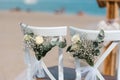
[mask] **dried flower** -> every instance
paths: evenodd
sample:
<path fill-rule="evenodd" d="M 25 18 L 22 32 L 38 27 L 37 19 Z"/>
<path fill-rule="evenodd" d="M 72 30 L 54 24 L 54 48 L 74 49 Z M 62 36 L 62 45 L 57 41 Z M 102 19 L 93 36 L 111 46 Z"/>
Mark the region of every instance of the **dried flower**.
<path fill-rule="evenodd" d="M 78 38 L 78 34 L 74 35 L 72 38 L 73 42 L 72 40 L 73 43 L 69 46 L 68 45 L 67 52 L 69 52 L 74 56 L 72 57 L 77 57 L 77 58 L 86 60 L 87 63 L 92 66 L 94 65 L 95 56 L 99 56 L 100 54 L 100 50 L 103 42 L 104 36 L 104 32 L 105 31 L 101 30 L 97 37 L 95 41 L 92 41 L 87 39 L 87 35 L 85 34 L 84 34 L 80 36 L 79 37 L 81 38 Z"/>

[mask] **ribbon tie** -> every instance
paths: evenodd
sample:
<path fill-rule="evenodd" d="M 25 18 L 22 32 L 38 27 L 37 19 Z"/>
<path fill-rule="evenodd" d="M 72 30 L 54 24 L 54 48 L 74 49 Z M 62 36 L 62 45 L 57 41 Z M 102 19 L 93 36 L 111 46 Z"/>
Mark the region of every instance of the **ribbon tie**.
<path fill-rule="evenodd" d="M 85 80 L 98 80 L 97 75 L 97 69 L 93 67 L 89 66 L 81 68 L 81 73 L 84 78 L 85 76 Z"/>

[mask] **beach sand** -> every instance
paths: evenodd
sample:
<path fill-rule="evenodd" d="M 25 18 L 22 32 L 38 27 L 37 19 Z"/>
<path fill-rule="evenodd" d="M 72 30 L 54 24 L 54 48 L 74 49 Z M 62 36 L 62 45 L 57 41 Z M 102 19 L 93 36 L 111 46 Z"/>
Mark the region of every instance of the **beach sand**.
<path fill-rule="evenodd" d="M 64 14 L 58 15 L 52 13 L 48 13 L 32 12 L 18 12 L 4 11 L 0 11 L 0 80 L 14 80 L 26 67 L 25 63 L 24 65 L 24 60 L 23 43 L 23 37 L 19 24 L 21 22 L 31 25 L 36 26 L 44 26 L 48 27 L 55 26 L 73 26 L 81 28 L 90 29 L 96 29 L 96 25 L 102 20 L 105 20 L 105 17 L 103 16 L 94 16 L 85 15 L 81 16 L 75 15 L 68 15 Z M 54 67 L 57 65 L 58 57 L 57 51 L 56 48 L 51 51 L 47 55 L 44 59 L 48 67 Z M 64 63 L 65 67 L 72 68 L 74 68 L 74 63 L 73 59 L 69 54 L 65 53 L 64 56 Z M 69 39 L 69 37 L 66 38 Z"/>

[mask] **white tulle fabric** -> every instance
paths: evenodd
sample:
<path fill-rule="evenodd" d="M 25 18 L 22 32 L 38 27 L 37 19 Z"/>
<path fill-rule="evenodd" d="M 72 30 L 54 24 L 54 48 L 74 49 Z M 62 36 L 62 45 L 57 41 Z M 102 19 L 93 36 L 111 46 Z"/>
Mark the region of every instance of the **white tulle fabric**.
<path fill-rule="evenodd" d="M 76 71 L 75 69 L 76 73 L 76 80 L 81 80 L 84 76 L 85 80 L 98 80 L 97 75 L 97 69 L 93 67 L 90 66 L 80 67 L 80 60 L 79 59 L 75 59 L 76 65 Z"/>
<path fill-rule="evenodd" d="M 97 69 L 90 66 L 85 67 L 81 68 L 81 72 L 82 76 L 85 76 L 86 74 L 85 80 L 97 80 Z"/>
<path fill-rule="evenodd" d="M 36 56 L 31 56 L 29 50 L 29 49 L 26 45 L 25 48 L 25 62 L 27 65 L 28 66 L 27 69 L 22 72 L 15 80 L 32 80 L 38 78 L 44 78 L 45 76 L 45 75 L 42 65 L 42 60 L 38 61 L 35 57 Z"/>
<path fill-rule="evenodd" d="M 75 58 L 75 66 L 76 78 L 75 80 L 81 80 L 81 72 L 80 61 L 76 56 Z"/>

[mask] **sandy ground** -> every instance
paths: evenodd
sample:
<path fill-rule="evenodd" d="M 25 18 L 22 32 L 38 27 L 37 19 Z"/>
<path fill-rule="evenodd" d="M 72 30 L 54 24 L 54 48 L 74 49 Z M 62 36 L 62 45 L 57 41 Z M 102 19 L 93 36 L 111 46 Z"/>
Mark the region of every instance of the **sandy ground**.
<path fill-rule="evenodd" d="M 29 12 L 31 13 L 23 12 L 13 12 L 3 11 L 5 12 L 0 12 L 0 80 L 15 80 L 13 79 L 22 72 L 26 67 L 26 66 L 24 63 L 24 58 L 23 45 L 22 40 L 23 42 L 23 37 L 19 24 L 21 22 L 23 22 L 30 25 L 39 26 L 59 26 L 75 26 L 80 28 L 93 29 L 97 27 L 95 25 L 100 21 L 105 19 L 104 17 L 94 16 L 90 16 L 86 15 L 82 16 L 72 15 L 67 15 L 63 14 L 59 15 L 44 13 L 37 13 Z M 53 67 L 57 65 L 58 58 L 57 49 L 58 48 L 54 49 L 44 58 L 46 63 L 48 67 Z M 72 68 L 74 68 L 74 62 L 72 58 L 71 58 L 69 54 L 65 53 L 64 56 L 64 63 L 65 67 Z M 69 37 L 66 38 L 69 39 Z"/>

